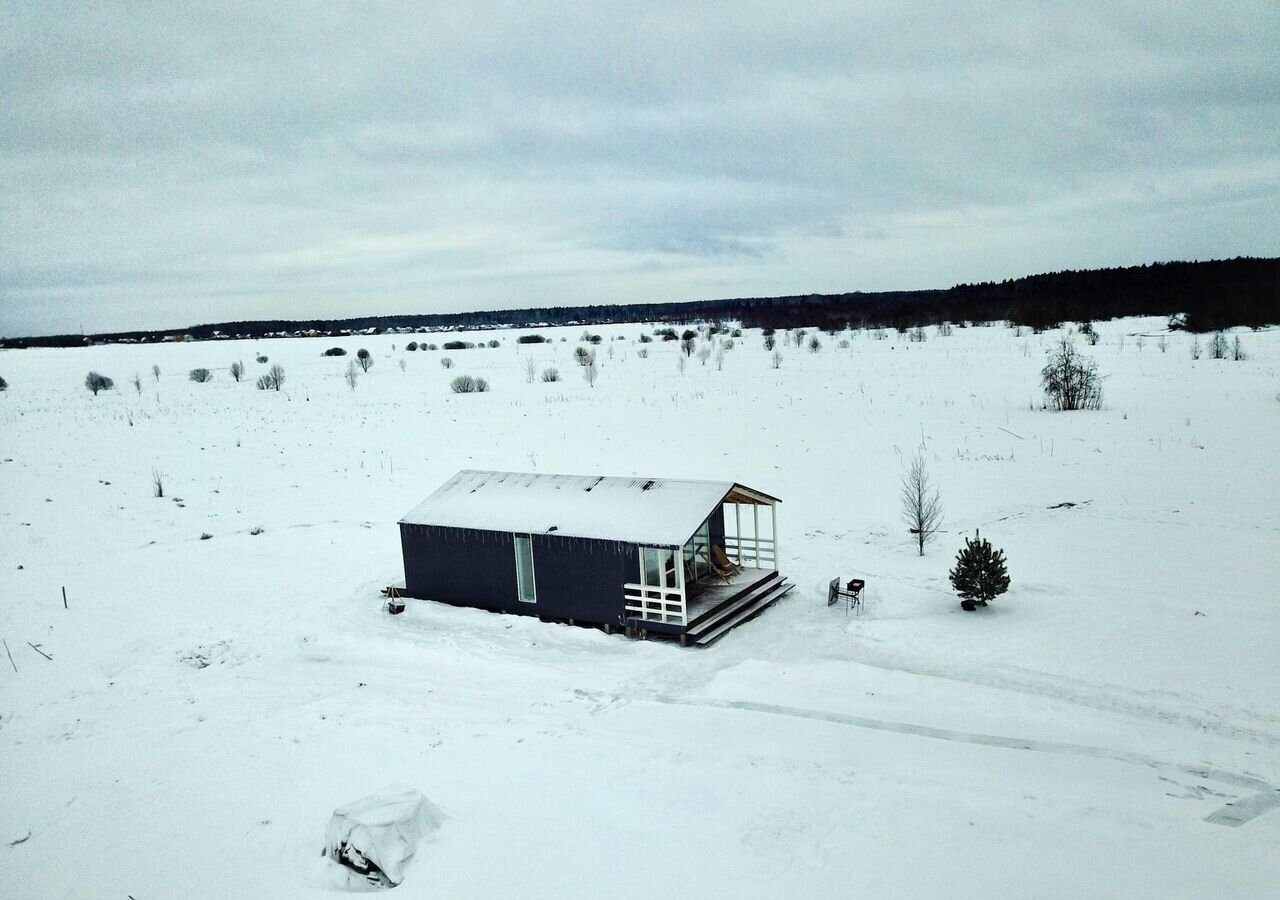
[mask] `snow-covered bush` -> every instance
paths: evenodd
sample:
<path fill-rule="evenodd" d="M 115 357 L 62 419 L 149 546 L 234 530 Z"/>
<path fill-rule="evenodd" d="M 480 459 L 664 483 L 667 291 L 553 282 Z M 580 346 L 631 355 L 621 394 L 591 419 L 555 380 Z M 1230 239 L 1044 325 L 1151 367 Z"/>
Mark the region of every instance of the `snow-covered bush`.
<path fill-rule="evenodd" d="M 1101 409 L 1102 403 L 1102 389 L 1101 378 L 1095 361 L 1080 354 L 1070 338 L 1063 338 L 1048 355 L 1048 360 L 1041 373 L 1042 383 L 1046 396 L 1046 406 L 1051 409 L 1064 411 Z"/>
<path fill-rule="evenodd" d="M 189 371 L 189 380 L 198 383 L 206 383 L 212 380 L 212 373 L 206 368 L 195 368 Z"/>
<path fill-rule="evenodd" d="M 102 390 L 110 390 L 114 388 L 114 383 L 112 379 L 94 371 L 90 371 L 86 376 L 84 384 L 95 396 Z"/>
<path fill-rule="evenodd" d="M 1234 339 L 1231 351 L 1231 358 L 1236 361 L 1248 360 L 1248 355 L 1244 348 L 1240 338 L 1237 334 Z"/>
<path fill-rule="evenodd" d="M 958 552 L 955 567 L 949 574 L 951 584 L 962 599 L 962 608 L 972 610 L 977 605 L 984 605 L 1009 589 L 1010 581 L 1003 551 L 993 548 L 990 543 L 975 533 L 975 539 L 966 539 L 965 546 Z"/>

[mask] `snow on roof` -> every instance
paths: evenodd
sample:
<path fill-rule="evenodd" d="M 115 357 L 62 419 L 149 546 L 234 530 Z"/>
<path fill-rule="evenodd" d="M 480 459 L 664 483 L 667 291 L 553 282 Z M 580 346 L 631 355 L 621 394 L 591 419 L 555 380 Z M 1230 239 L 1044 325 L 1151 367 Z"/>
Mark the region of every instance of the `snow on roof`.
<path fill-rule="evenodd" d="M 706 518 L 734 488 L 749 490 L 732 482 L 462 470 L 401 519 L 400 523 L 525 533 L 550 534 L 663 546 L 680 546 L 690 538 Z"/>

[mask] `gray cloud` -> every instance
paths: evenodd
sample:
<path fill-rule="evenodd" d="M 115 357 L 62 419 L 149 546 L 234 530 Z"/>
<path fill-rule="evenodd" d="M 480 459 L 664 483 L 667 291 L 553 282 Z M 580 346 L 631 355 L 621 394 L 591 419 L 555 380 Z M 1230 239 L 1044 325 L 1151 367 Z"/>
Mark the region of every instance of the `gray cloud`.
<path fill-rule="evenodd" d="M 590 4 L 577 11 L 512 3 L 425 10 L 418 5 L 256 4 L 198 6 L 6 4 L 0 14 L 0 92 L 0 333 L 117 329 L 242 318 L 301 317 L 859 289 L 927 287 L 1057 268 L 1277 252 L 1280 239 L 1280 7 L 1273 3 L 1148 5 L 1090 2 L 1068 6 L 898 3 L 733 5 L 711 13 L 676 4 Z"/>

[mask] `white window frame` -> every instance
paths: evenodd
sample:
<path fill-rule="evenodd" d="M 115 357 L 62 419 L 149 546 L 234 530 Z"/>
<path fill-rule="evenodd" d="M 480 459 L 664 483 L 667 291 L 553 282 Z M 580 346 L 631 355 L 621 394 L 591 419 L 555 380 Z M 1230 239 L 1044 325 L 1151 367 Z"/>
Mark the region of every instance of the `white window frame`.
<path fill-rule="evenodd" d="M 513 533 L 513 552 L 517 583 L 517 602 L 536 604 L 537 600 L 536 579 L 536 563 L 534 556 L 532 538 L 531 534 Z M 532 599 L 526 599 L 521 584 L 523 577 L 521 570 L 519 547 L 521 540 L 527 542 L 529 562 L 530 592 Z"/>

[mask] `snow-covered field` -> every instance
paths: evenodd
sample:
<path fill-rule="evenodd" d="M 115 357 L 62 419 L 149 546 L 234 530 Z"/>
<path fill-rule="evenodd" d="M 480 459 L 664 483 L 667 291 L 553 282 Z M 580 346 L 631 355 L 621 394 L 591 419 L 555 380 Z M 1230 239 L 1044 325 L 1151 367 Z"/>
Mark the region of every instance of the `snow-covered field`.
<path fill-rule="evenodd" d="M 1280 331 L 1242 333 L 1249 361 L 1191 360 L 1189 335 L 1174 333 L 1161 353 L 1162 320 L 1103 322 L 1094 355 L 1106 377 L 1103 412 L 1041 412 L 1037 373 L 1055 336 L 973 327 L 911 345 L 901 335 L 826 337 L 819 353 L 789 347 L 777 371 L 752 330 L 724 358 L 677 371 L 675 343 L 636 344 L 644 325 L 599 327 L 600 379 L 589 388 L 570 357 L 581 329 L 550 329 L 554 344 L 517 347 L 514 332 L 484 333 L 501 348 L 404 353 L 410 335 L 0 352 L 0 611 L 0 630 L 17 670 L 0 657 L 0 896 L 7 898 L 334 897 L 334 868 L 318 857 L 332 809 L 392 782 L 418 788 L 448 817 L 410 865 L 397 897 L 1280 897 Z M 734 479 L 779 496 L 780 567 L 798 586 L 782 603 L 705 650 L 415 601 L 399 618 L 381 613 L 380 587 L 402 577 L 396 520 L 458 468 Z M 962 536 L 977 528 L 1008 554 L 1013 588 L 987 610 L 962 613 L 946 579 Z M 897 511 L 899 473 L 921 443 L 947 509 L 944 532 L 920 559 Z M 870 601 L 860 619 L 825 605 L 825 583 L 834 576 L 866 578 Z M 331 345 L 370 349 L 376 364 L 352 392 L 341 377 L 349 359 L 320 356 Z M 287 370 L 283 392 L 255 391 L 259 352 Z M 452 395 L 447 382 L 461 372 L 488 378 L 490 394 Z M 526 355 L 564 374 L 564 383 L 525 382 Z M 82 385 L 90 368 L 115 378 L 116 390 L 93 397 Z M 208 385 L 186 379 L 197 365 L 216 370 Z M 240 358 L 250 378 L 234 384 L 226 368 Z M 152 469 L 164 472 L 165 498 L 152 497 Z"/>

